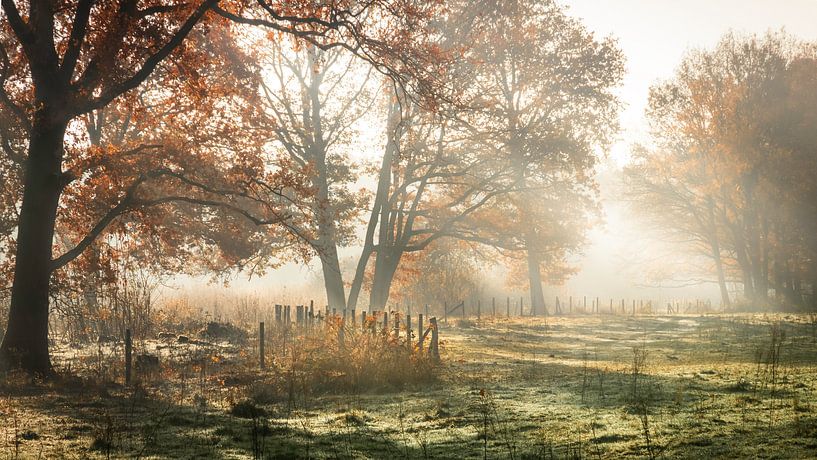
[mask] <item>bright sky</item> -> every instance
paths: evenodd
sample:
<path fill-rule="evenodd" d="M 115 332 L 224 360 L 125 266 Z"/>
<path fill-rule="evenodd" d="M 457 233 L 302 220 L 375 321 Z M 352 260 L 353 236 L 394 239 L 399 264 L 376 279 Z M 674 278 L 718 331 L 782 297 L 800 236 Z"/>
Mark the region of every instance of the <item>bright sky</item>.
<path fill-rule="evenodd" d="M 728 29 L 746 33 L 762 33 L 783 28 L 791 34 L 810 41 L 817 40 L 817 0 L 561 0 L 569 9 L 569 15 L 581 18 L 587 27 L 599 35 L 617 37 L 627 59 L 627 74 L 620 94 L 627 106 L 622 115 L 623 139 L 612 152 L 616 160 L 625 158 L 628 145 L 644 132 L 643 117 L 649 86 L 659 80 L 670 78 L 686 50 L 693 48 L 712 48 Z"/>
<path fill-rule="evenodd" d="M 695 48 L 712 48 L 729 29 L 743 34 L 762 33 L 783 28 L 790 34 L 809 41 L 817 41 L 817 0 L 562 0 L 569 8 L 569 14 L 581 18 L 587 27 L 599 35 L 616 37 L 627 59 L 627 73 L 620 94 L 627 106 L 621 116 L 622 128 L 621 139 L 612 149 L 611 156 L 619 165 L 626 161 L 630 145 L 647 135 L 644 117 L 649 87 L 656 82 L 671 77 L 685 52 Z M 644 234 L 633 219 L 623 203 L 617 202 L 609 187 L 604 187 L 605 195 L 603 204 L 607 225 L 591 232 L 591 242 L 580 265 L 583 270 L 560 291 L 562 295 L 576 294 L 618 298 L 629 297 L 643 282 L 644 267 L 651 257 L 664 264 L 680 263 L 670 255 L 651 252 L 643 238 Z M 699 296 L 717 299 L 717 290 L 711 286 L 679 289 L 651 289 L 640 292 L 665 299 Z"/>

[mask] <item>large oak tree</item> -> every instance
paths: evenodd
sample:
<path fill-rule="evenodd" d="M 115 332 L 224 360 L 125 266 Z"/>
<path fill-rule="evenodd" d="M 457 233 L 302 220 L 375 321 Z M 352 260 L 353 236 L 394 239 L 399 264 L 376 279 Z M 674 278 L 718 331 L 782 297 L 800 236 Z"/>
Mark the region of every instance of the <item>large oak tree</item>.
<path fill-rule="evenodd" d="M 24 154 L 13 158 L 22 166 L 22 191 L 13 249 L 15 257 L 7 333 L 0 348 L 0 360 L 4 367 L 19 367 L 34 373 L 49 373 L 51 368 L 48 349 L 49 290 L 53 271 L 79 255 L 94 241 L 94 230 L 64 254 L 53 258 L 55 225 L 65 208 L 61 206 L 64 190 L 76 178 L 88 179 L 83 171 L 71 171 L 66 164 L 66 152 L 78 142 L 72 134 L 72 122 L 130 95 L 171 58 L 174 65 L 193 73 L 200 62 L 193 49 L 185 49 L 192 31 L 223 19 L 269 28 L 271 41 L 279 34 L 290 34 L 324 48 L 342 46 L 375 64 L 380 70 L 425 94 L 433 86 L 443 60 L 438 47 L 427 46 L 424 24 L 439 6 L 396 1 L 349 2 L 232 2 L 213 0 L 168 5 L 158 1 L 31 0 L 27 2 L 3 0 L 2 37 L 4 77 L 0 98 L 5 112 L 14 116 L 23 133 Z M 141 207 L 185 200 L 178 195 L 139 195 L 135 190 L 147 180 L 161 178 L 182 183 L 207 193 L 229 198 L 224 202 L 207 199 L 194 204 L 226 208 L 262 224 L 280 220 L 279 216 L 258 218 L 245 210 L 235 200 L 247 198 L 245 191 L 227 191 L 186 177 L 173 168 L 164 168 L 136 178 L 125 194 L 97 225 L 105 228 L 136 201 Z"/>

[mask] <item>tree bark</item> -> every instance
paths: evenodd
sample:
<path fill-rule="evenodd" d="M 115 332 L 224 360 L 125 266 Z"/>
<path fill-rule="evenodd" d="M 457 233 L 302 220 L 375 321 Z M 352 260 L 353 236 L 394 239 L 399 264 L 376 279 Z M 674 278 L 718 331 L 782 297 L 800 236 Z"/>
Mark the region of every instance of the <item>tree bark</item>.
<path fill-rule="evenodd" d="M 375 262 L 375 269 L 373 277 L 370 302 L 370 307 L 374 310 L 381 310 L 387 306 L 390 293 L 390 289 L 403 251 L 382 250 L 378 250 Z"/>
<path fill-rule="evenodd" d="M 317 166 L 318 172 L 315 182 L 317 186 L 316 207 L 315 212 L 317 219 L 317 226 L 318 236 L 316 245 L 321 262 L 325 288 L 328 303 L 331 308 L 346 309 L 346 299 L 343 279 L 338 256 L 337 241 L 337 233 L 334 209 L 329 198 L 328 176 L 324 149 L 324 154 L 317 157 Z"/>
<path fill-rule="evenodd" d="M 320 255 L 325 289 L 327 297 L 327 301 L 330 308 L 337 308 L 341 310 L 346 309 L 346 301 L 344 284 L 341 273 L 337 250 L 334 245 L 328 245 L 324 250 L 325 252 Z"/>
<path fill-rule="evenodd" d="M 34 374 L 46 375 L 52 372 L 48 347 L 49 289 L 52 259 L 52 246 L 58 205 L 61 193 L 61 165 L 63 153 L 63 139 L 67 123 L 52 120 L 45 109 L 41 109 L 34 120 L 29 141 L 29 149 L 24 176 L 24 191 L 19 221 L 15 263 L 15 270 L 7 330 L 0 348 L 0 365 L 4 368 L 19 368 Z"/>

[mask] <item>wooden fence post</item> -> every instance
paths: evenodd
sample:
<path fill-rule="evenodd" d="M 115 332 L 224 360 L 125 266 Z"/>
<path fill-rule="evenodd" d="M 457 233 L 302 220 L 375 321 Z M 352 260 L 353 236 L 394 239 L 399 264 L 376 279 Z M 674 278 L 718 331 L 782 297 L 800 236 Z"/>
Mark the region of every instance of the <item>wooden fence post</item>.
<path fill-rule="evenodd" d="M 569 298 L 569 313 L 573 314 L 572 313 L 573 307 L 573 300 L 571 295 Z"/>
<path fill-rule="evenodd" d="M 506 302 L 506 314 L 507 318 L 510 318 L 510 297 L 507 297 Z"/>
<path fill-rule="evenodd" d="M 477 319 L 478 321 L 481 320 L 481 300 L 478 300 L 477 303 Z"/>
<path fill-rule="evenodd" d="M 430 344 L 429 349 L 429 353 L 433 361 L 438 362 L 440 361 L 439 348 L 439 336 L 436 317 L 432 317 L 430 320 L 431 330 L 432 335 Z"/>
<path fill-rule="evenodd" d="M 388 311 L 384 310 L 383 315 L 384 313 L 383 320 L 383 331 L 387 333 L 388 331 L 389 326 L 388 317 L 389 316 Z"/>
<path fill-rule="evenodd" d="M 259 357 L 260 369 L 263 370 L 265 369 L 265 323 L 260 321 L 259 326 Z"/>
<path fill-rule="evenodd" d="M 129 385 L 131 381 L 132 357 L 132 343 L 131 330 L 126 328 L 125 333 L 125 384 Z"/>
<path fill-rule="evenodd" d="M 418 349 L 421 357 L 423 352 L 424 330 L 424 315 L 419 313 L 418 320 Z"/>
<path fill-rule="evenodd" d="M 496 318 L 496 306 L 495 297 L 492 297 L 492 317 Z"/>
<path fill-rule="evenodd" d="M 408 350 L 411 355 L 413 351 L 412 328 L 411 321 L 411 313 L 406 314 L 406 326 L 407 330 L 406 335 L 406 339 Z"/>

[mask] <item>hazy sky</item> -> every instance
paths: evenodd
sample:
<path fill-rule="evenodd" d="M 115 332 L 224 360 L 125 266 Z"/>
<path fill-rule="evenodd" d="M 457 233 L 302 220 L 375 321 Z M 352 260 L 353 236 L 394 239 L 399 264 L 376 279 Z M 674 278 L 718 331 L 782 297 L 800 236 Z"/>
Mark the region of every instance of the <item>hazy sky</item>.
<path fill-rule="evenodd" d="M 571 15 L 581 18 L 587 27 L 600 35 L 616 37 L 627 59 L 627 72 L 620 94 L 627 106 L 621 116 L 623 130 L 620 141 L 612 148 L 611 156 L 620 164 L 626 159 L 630 146 L 646 134 L 644 115 L 649 87 L 657 81 L 671 77 L 685 52 L 695 48 L 712 48 L 729 29 L 742 33 L 762 33 L 783 28 L 791 34 L 810 41 L 817 41 L 817 0 L 565 0 Z M 591 242 L 580 265 L 583 270 L 560 290 L 563 295 L 590 292 L 586 295 L 620 298 L 631 295 L 642 282 L 635 274 L 644 274 L 646 262 L 651 260 L 670 265 L 681 262 L 670 255 L 652 252 L 643 238 L 643 231 L 633 219 L 623 203 L 617 202 L 608 186 L 603 205 L 607 225 L 591 232 Z M 715 299 L 719 295 L 714 286 L 677 289 L 651 289 L 642 292 L 661 297 L 709 296 Z"/>
<path fill-rule="evenodd" d="M 670 77 L 687 49 L 694 48 L 711 48 L 727 30 L 732 29 L 738 32 L 758 33 L 785 28 L 789 33 L 807 40 L 817 40 L 817 0 L 562 0 L 568 6 L 570 15 L 581 18 L 587 27 L 602 36 L 616 36 L 627 59 L 627 74 L 620 94 L 627 106 L 622 115 L 623 139 L 615 148 L 613 154 L 618 158 L 624 156 L 630 141 L 644 133 L 643 115 L 647 100 L 648 88 L 658 80 Z"/>
<path fill-rule="evenodd" d="M 621 117 L 623 130 L 619 141 L 612 149 L 611 156 L 620 166 L 626 159 L 630 145 L 645 135 L 644 111 L 649 87 L 657 81 L 671 77 L 686 50 L 693 48 L 712 48 L 728 29 L 746 33 L 759 33 L 784 28 L 790 33 L 806 40 L 817 41 L 817 0 L 562 0 L 569 8 L 568 14 L 581 18 L 588 28 L 601 36 L 615 36 L 627 59 L 627 73 L 620 94 L 626 105 Z M 640 265 L 644 257 L 658 257 L 648 250 L 641 238 L 643 234 L 622 203 L 617 202 L 608 187 L 604 203 L 607 225 L 591 231 L 591 242 L 579 264 L 583 270 L 564 287 L 551 289 L 549 294 L 598 296 L 605 298 L 629 297 L 639 285 L 635 275 L 643 272 Z M 278 296 L 288 292 L 294 295 L 303 295 L 305 281 L 309 282 L 308 290 L 320 289 L 318 268 L 288 265 L 250 283 L 238 280 L 232 286 L 261 294 L 268 293 Z M 639 293 L 666 298 L 703 295 L 717 297 L 717 290 L 698 288 L 681 289 L 651 289 Z M 349 257 L 356 256 L 360 250 L 349 249 L 342 252 Z M 663 263 L 676 263 L 671 256 L 661 255 Z M 316 298 L 322 296 L 322 292 L 314 292 Z"/>

